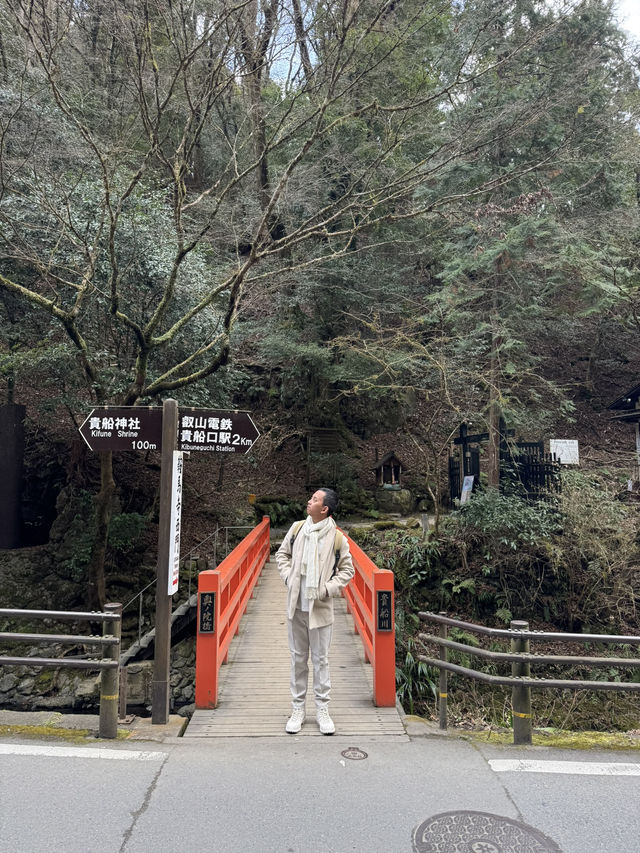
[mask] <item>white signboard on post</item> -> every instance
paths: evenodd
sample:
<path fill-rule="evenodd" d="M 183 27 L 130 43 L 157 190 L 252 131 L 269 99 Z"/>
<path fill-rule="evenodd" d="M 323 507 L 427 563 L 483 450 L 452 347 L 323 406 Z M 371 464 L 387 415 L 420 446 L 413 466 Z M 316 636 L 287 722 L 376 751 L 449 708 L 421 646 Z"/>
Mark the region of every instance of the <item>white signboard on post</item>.
<path fill-rule="evenodd" d="M 550 453 L 554 455 L 557 461 L 564 465 L 579 465 L 579 447 L 578 440 L 570 440 L 550 439 Z"/>
<path fill-rule="evenodd" d="M 461 493 L 460 503 L 463 504 L 470 500 L 473 488 L 474 479 L 474 475 L 468 475 L 464 477 L 462 490 Z"/>
<path fill-rule="evenodd" d="M 179 580 L 180 552 L 180 537 L 182 494 L 182 487 L 184 463 L 184 456 L 182 451 L 173 451 L 173 458 L 172 486 L 171 499 L 170 528 L 168 567 L 168 594 L 172 595 L 178 590 Z"/>

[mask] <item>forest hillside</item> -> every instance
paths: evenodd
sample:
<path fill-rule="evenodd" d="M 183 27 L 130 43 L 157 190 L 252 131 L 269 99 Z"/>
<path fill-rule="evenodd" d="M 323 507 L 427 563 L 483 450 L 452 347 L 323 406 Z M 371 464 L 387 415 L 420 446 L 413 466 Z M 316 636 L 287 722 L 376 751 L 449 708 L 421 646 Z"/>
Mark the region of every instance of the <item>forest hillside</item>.
<path fill-rule="evenodd" d="M 225 0 L 53 0 L 47 3 L 0 0 L 0 365 L 5 409 L 25 417 L 17 547 L 0 552 L 3 600 L 41 606 L 94 606 L 142 587 L 154 577 L 160 457 L 152 451 L 90 453 L 77 429 L 94 406 L 158 406 L 167 398 L 195 408 L 250 411 L 262 436 L 245 456 L 192 453 L 186 464 L 182 555 L 208 556 L 215 528 L 244 527 L 266 512 L 278 528 L 301 514 L 308 489 L 333 484 L 342 494 L 342 516 L 377 561 L 395 570 L 404 639 L 411 637 L 417 608 L 446 608 L 499 624 L 521 617 L 574 630 L 639 630 L 638 456 L 633 417 L 614 420 L 608 406 L 640 384 L 640 54 L 616 23 L 609 0 L 407 0 L 346 0 L 229 3 Z M 551 439 L 578 440 L 580 466 L 562 466 L 561 481 L 545 495 L 532 495 L 515 458 L 525 444 L 548 454 Z M 452 470 L 468 474 L 455 443 L 464 424 L 475 441 L 473 500 L 461 506 Z M 402 464 L 385 489 L 379 464 L 390 453 Z M 422 527 L 386 527 L 398 517 L 422 519 Z"/>

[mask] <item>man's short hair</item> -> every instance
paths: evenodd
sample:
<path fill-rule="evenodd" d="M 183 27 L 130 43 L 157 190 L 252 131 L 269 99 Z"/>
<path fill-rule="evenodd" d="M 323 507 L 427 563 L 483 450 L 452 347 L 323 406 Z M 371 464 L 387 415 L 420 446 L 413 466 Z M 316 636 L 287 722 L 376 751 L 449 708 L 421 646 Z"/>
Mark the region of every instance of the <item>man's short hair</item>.
<path fill-rule="evenodd" d="M 322 487 L 320 489 L 324 494 L 323 505 L 328 507 L 328 516 L 332 516 L 337 510 L 339 502 L 339 499 L 336 491 L 330 488 Z"/>

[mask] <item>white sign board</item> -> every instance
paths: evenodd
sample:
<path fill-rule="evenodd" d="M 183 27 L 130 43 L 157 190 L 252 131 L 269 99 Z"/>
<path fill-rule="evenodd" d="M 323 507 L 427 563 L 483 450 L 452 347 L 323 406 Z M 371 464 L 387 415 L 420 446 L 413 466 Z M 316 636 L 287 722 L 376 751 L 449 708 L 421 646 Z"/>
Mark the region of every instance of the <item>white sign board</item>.
<path fill-rule="evenodd" d="M 461 494 L 460 503 L 463 504 L 470 500 L 473 488 L 474 479 L 474 475 L 468 475 L 464 477 L 462 490 Z"/>
<path fill-rule="evenodd" d="M 579 465 L 579 448 L 577 440 L 570 440 L 550 439 L 550 453 L 554 454 L 557 461 L 565 465 Z"/>
<path fill-rule="evenodd" d="M 183 472 L 184 468 L 183 451 L 173 451 L 173 460 L 171 504 L 170 525 L 168 587 L 168 595 L 172 595 L 178 590 L 179 580 L 180 552 L 180 537 Z"/>

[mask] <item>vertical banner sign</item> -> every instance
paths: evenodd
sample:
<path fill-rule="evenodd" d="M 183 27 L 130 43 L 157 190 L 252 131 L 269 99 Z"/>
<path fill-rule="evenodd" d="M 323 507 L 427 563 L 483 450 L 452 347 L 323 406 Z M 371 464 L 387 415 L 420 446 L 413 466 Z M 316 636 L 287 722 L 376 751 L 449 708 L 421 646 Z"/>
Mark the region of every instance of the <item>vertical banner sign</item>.
<path fill-rule="evenodd" d="M 178 590 L 179 580 L 180 550 L 180 536 L 182 493 L 183 469 L 184 464 L 182 451 L 173 451 L 173 458 L 172 486 L 171 501 L 170 526 L 168 570 L 168 594 L 172 595 Z"/>

